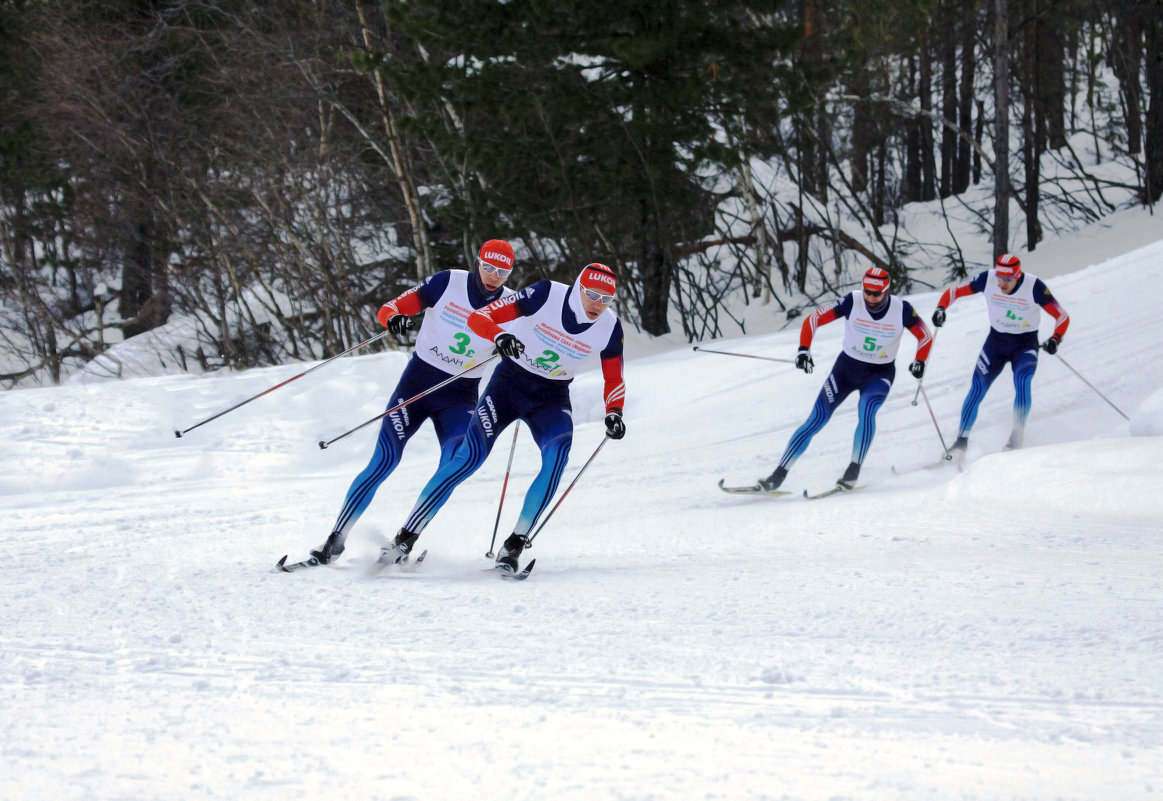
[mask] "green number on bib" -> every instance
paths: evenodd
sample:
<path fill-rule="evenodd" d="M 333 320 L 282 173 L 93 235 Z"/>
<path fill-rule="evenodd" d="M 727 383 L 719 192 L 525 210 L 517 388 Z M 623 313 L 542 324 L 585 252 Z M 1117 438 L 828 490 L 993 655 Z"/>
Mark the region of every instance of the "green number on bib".
<path fill-rule="evenodd" d="M 877 342 L 875 337 L 867 336 L 864 341 L 863 350 L 868 351 L 874 351 L 878 349 Z"/>
<path fill-rule="evenodd" d="M 466 354 L 467 345 L 471 342 L 471 338 L 467 334 L 459 333 L 453 337 L 456 344 L 455 346 L 450 346 L 449 351 L 454 354 L 461 355 Z M 468 354 L 471 355 L 472 351 L 468 351 Z"/>
<path fill-rule="evenodd" d="M 543 350 L 543 356 L 535 360 L 535 363 L 548 370 L 552 370 L 556 367 L 557 360 L 560 358 L 558 354 L 550 350 Z"/>

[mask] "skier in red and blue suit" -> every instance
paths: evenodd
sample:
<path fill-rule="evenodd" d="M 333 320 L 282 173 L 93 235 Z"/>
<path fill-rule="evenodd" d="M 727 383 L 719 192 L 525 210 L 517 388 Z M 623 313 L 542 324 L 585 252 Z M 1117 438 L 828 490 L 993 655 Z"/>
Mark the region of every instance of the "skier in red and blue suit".
<path fill-rule="evenodd" d="M 503 286 L 514 267 L 514 250 L 505 240 L 488 240 L 480 247 L 473 271 L 450 269 L 435 273 L 380 308 L 376 316 L 380 324 L 399 336 L 412 326 L 409 318 L 427 309 L 416 340 L 414 352 L 389 399 L 389 408 L 467 370 L 463 377 L 384 417 L 370 462 L 353 480 L 332 530 L 325 543 L 310 554 L 322 564 L 328 564 L 344 551 L 347 534 L 370 504 L 378 488 L 399 464 L 406 444 L 424 422 L 431 419 L 441 447 L 440 465 L 448 462 L 463 439 L 470 422 L 484 368 L 471 369 L 492 351 L 492 342 L 474 333 L 467 323 L 471 314 L 495 301 L 515 294 Z"/>
<path fill-rule="evenodd" d="M 422 491 L 409 517 L 391 544 L 383 548 L 380 562 L 400 562 L 410 553 L 417 538 L 457 487 L 483 465 L 502 431 L 515 420 L 525 420 L 541 453 L 541 468 L 528 489 L 516 525 L 497 555 L 497 565 L 516 573 L 517 562 L 536 523 L 552 499 L 568 460 L 574 433 L 569 385 L 579 369 L 597 355 L 604 376 L 605 436 L 621 440 L 626 430 L 622 417 L 625 389 L 623 377 L 623 333 L 620 321 L 610 307 L 616 291 L 616 275 L 605 264 L 587 264 L 572 286 L 544 279 L 471 315 L 468 322 L 475 334 L 494 343 L 504 360 L 498 365 L 479 400 L 466 436 L 451 460 L 441 466 Z"/>
<path fill-rule="evenodd" d="M 1015 390 L 1012 431 L 1005 449 L 1021 448 L 1024 438 L 1024 430 L 1032 402 L 1031 385 L 1036 368 L 1039 347 L 1051 354 L 1055 353 L 1069 325 L 1069 316 L 1040 278 L 1022 271 L 1020 258 L 1011 254 L 1003 254 L 996 260 L 994 269 L 981 272 L 969 282 L 945 290 L 932 317 L 933 325 L 940 328 L 946 320 L 946 310 L 958 298 L 984 292 L 991 328 L 976 362 L 969 391 L 962 406 L 958 435 L 949 451 L 962 456 L 968 446 L 968 436 L 975 422 L 980 405 L 990 387 L 1007 363 L 1011 365 Z M 1041 308 L 1056 318 L 1054 332 L 1041 346 L 1037 340 Z"/>
<path fill-rule="evenodd" d="M 859 391 L 858 418 L 850 464 L 836 484 L 839 489 L 848 490 L 853 488 L 874 436 L 876 414 L 885 400 L 895 378 L 895 361 L 904 329 L 908 330 L 918 341 L 915 359 L 909 366 L 910 373 L 919 380 L 923 376 L 932 341 L 930 331 L 909 302 L 888 293 L 891 278 L 884 269 L 873 267 L 866 271 L 862 281 L 862 288 L 814 311 L 802 324 L 796 367 L 810 373 L 814 367 L 810 347 L 817 328 L 839 319 L 846 320 L 842 349 L 817 398 L 809 417 L 793 434 L 779 464 L 770 476 L 757 482 L 764 491 L 771 492 L 779 489 L 792 465 L 806 450 L 813 436 L 826 425 L 836 408 L 854 391 Z"/>

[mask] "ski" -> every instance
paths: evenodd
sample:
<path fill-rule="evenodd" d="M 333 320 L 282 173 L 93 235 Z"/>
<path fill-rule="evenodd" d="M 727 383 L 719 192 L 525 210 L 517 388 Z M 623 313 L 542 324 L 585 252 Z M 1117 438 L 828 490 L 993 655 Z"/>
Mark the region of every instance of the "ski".
<path fill-rule="evenodd" d="M 817 494 L 811 494 L 806 490 L 803 491 L 803 498 L 810 500 L 815 500 L 825 498 L 833 495 L 850 492 L 854 491 L 857 487 L 848 488 L 841 485 L 837 485 L 831 489 Z"/>
<path fill-rule="evenodd" d="M 718 483 L 719 488 L 726 493 L 735 494 L 760 494 L 775 497 L 791 494 L 789 491 L 781 490 L 764 490 L 758 483 L 748 486 L 725 486 L 725 479 L 720 479 Z"/>
<path fill-rule="evenodd" d="M 380 557 L 370 567 L 368 572 L 369 576 L 374 576 L 379 574 L 387 568 L 393 565 L 399 566 L 400 572 L 409 573 L 414 572 L 424 560 L 427 553 L 427 548 L 419 554 L 414 562 L 410 560 L 410 555 L 406 555 L 395 561 L 385 559 L 382 550 Z"/>
<path fill-rule="evenodd" d="M 317 558 L 313 556 L 305 560 L 294 563 L 287 564 L 288 555 L 284 555 L 277 563 L 271 572 L 280 573 L 288 573 L 307 568 L 318 566 L 322 564 Z"/>
<path fill-rule="evenodd" d="M 520 572 L 513 572 L 503 565 L 498 564 L 493 567 L 484 569 L 483 572 L 496 574 L 498 578 L 510 581 L 522 581 L 528 578 L 537 560 L 533 558 Z"/>

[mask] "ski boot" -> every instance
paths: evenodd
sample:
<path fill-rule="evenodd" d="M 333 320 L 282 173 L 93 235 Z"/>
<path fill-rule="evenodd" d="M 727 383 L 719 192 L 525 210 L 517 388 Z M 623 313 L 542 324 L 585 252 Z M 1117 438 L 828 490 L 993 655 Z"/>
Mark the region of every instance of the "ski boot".
<path fill-rule="evenodd" d="M 392 544 L 382 546 L 378 564 L 384 566 L 400 563 L 406 561 L 419 535 L 401 528 L 394 539 Z"/>
<path fill-rule="evenodd" d="M 846 469 L 843 475 L 837 482 L 837 487 L 843 490 L 848 491 L 854 489 L 861 469 L 861 464 L 856 462 L 851 462 Z"/>
<path fill-rule="evenodd" d="M 758 480 L 757 485 L 765 492 L 774 492 L 781 486 L 788 473 L 787 468 L 780 466 L 775 469 L 771 475 L 766 478 Z"/>
<path fill-rule="evenodd" d="M 326 565 L 329 564 L 343 553 L 345 549 L 344 543 L 345 535 L 339 531 L 330 533 L 325 543 L 315 550 L 310 551 L 311 556 L 318 560 L 320 564 Z"/>
<path fill-rule="evenodd" d="M 512 573 L 517 573 L 518 567 L 518 559 L 527 544 L 527 538 L 523 535 L 512 533 L 505 541 L 496 558 L 496 564 Z"/>
<path fill-rule="evenodd" d="M 963 456 L 967 450 L 968 444 L 967 436 L 958 436 L 953 444 L 949 449 L 949 453 L 955 457 Z"/>
<path fill-rule="evenodd" d="M 1004 448 L 1005 451 L 1010 451 L 1020 449 L 1023 447 L 1023 433 L 1016 430 L 1011 433 L 1011 434 Z"/>

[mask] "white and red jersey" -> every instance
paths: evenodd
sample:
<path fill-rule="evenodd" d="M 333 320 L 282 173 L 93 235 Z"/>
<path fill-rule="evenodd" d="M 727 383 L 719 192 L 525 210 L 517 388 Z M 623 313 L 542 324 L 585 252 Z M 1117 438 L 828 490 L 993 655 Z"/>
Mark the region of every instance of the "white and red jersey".
<path fill-rule="evenodd" d="M 468 317 L 479 308 L 491 302 L 514 294 L 513 290 L 502 287 L 499 292 L 486 295 L 477 287 L 471 285 L 473 274 L 465 270 L 454 269 L 438 272 L 384 306 L 388 308 L 387 317 L 397 314 L 414 315 L 427 308 L 415 344 L 415 356 L 450 375 L 470 369 L 492 353 L 492 342 L 473 332 L 468 323 Z M 479 366 L 467 373 L 466 377 L 479 377 L 484 368 Z"/>
<path fill-rule="evenodd" d="M 561 310 L 570 287 L 555 282 L 551 285 L 549 297 L 539 310 L 531 315 L 517 318 L 505 329 L 517 337 L 526 347 L 517 363 L 526 370 L 537 375 L 555 380 L 568 380 L 574 377 L 585 362 L 596 356 L 607 344 L 617 319 L 610 309 L 604 310 L 586 329 L 575 334 L 569 333 L 563 328 Z"/>
<path fill-rule="evenodd" d="M 842 352 L 859 361 L 876 364 L 894 362 L 898 351 L 905 328 L 903 302 L 899 297 L 889 296 L 889 309 L 877 319 L 873 318 L 860 292 L 851 293 L 852 309 L 847 319 L 842 345 Z"/>
<path fill-rule="evenodd" d="M 552 381 L 571 381 L 586 362 L 593 358 L 600 358 L 605 385 L 604 400 L 607 411 L 622 410 L 625 393 L 623 374 L 623 335 L 620 322 L 611 309 L 607 309 L 591 322 L 570 305 L 570 297 L 577 287 L 544 280 L 519 291 L 516 295 L 498 300 L 473 315 L 469 322 L 475 332 L 491 341 L 502 332 L 512 333 L 524 344 L 525 350 L 515 363 L 530 373 Z"/>
<path fill-rule="evenodd" d="M 1028 274 L 1027 280 L 1021 282 L 1010 295 L 1005 293 L 999 285 L 996 271 L 991 270 L 983 294 L 985 298 L 991 327 L 1001 333 L 1016 334 L 1037 331 L 1041 318 L 1041 309 L 1034 299 L 1034 289 L 1038 277 Z"/>
<path fill-rule="evenodd" d="M 1037 276 L 1024 272 L 1020 274 L 1019 282 L 1012 293 L 1008 295 L 1001 290 L 995 270 L 987 270 L 979 274 L 967 283 L 945 290 L 938 302 L 938 306 L 948 308 L 956 299 L 978 293 L 984 294 L 992 330 L 1004 334 L 1030 334 L 1037 335 L 1043 309 L 1055 318 L 1054 333 L 1061 339 L 1069 325 L 1069 315 L 1053 296 L 1048 287 Z"/>
<path fill-rule="evenodd" d="M 810 348 L 817 328 L 841 318 L 846 320 L 842 352 L 854 359 L 871 364 L 889 364 L 894 362 L 901 344 L 904 330 L 908 330 L 918 341 L 915 359 L 923 362 L 927 359 L 932 343 L 931 333 L 909 302 L 889 294 L 887 308 L 874 312 L 867 307 L 861 291 L 854 291 L 829 305 L 818 308 L 801 325 L 800 348 Z"/>

